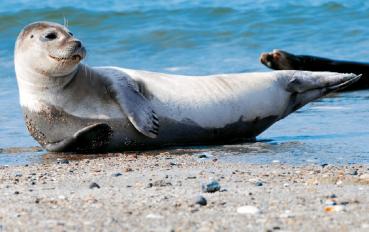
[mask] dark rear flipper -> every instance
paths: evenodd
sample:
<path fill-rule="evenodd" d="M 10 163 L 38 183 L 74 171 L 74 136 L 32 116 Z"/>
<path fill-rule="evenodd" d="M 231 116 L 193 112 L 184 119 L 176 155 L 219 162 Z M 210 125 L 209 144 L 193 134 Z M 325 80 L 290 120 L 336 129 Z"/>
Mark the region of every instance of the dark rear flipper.
<path fill-rule="evenodd" d="M 346 88 L 342 89 L 344 91 L 356 90 L 365 89 L 369 89 L 369 64 L 365 63 L 354 62 L 348 61 L 343 61 L 333 60 L 325 58 L 312 56 L 302 55 L 296 55 L 280 50 L 275 49 L 271 52 L 267 53 L 262 53 L 260 57 L 260 62 L 266 66 L 272 69 L 279 70 L 295 70 L 318 71 L 326 71 L 343 73 L 347 73 L 362 74 L 363 77 L 360 80 Z"/>

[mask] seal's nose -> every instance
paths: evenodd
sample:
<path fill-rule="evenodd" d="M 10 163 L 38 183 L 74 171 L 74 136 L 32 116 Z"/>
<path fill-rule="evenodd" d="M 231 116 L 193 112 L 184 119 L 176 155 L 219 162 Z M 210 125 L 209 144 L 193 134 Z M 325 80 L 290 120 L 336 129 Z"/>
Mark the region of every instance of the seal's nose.
<path fill-rule="evenodd" d="M 82 47 L 82 43 L 79 41 L 75 41 L 76 45 L 76 48 L 81 48 Z"/>

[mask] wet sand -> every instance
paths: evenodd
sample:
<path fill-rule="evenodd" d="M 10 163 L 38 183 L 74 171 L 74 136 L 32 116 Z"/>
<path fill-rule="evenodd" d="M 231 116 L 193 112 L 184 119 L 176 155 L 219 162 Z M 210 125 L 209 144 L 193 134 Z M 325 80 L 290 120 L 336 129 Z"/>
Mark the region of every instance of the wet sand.
<path fill-rule="evenodd" d="M 172 231 L 353 231 L 369 231 L 368 209 L 369 205 L 369 166 L 361 165 L 336 166 L 330 165 L 305 165 L 296 166 L 278 163 L 258 165 L 254 164 L 223 162 L 215 156 L 208 157 L 188 154 L 178 155 L 163 153 L 156 155 L 139 155 L 133 153 L 111 155 L 107 157 L 98 157 L 77 159 L 78 156 L 45 156 L 45 163 L 19 166 L 1 166 L 0 171 L 0 231 L 47 231 Z M 219 191 L 212 193 L 202 192 L 202 185 L 213 180 L 217 181 L 221 187 Z M 208 201 L 205 206 L 195 203 L 200 194 Z"/>

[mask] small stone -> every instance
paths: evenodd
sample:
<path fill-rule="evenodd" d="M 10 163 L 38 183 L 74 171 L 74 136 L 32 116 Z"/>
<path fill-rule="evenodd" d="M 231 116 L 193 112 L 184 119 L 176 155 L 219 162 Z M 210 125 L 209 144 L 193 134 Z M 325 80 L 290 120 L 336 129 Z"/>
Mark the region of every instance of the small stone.
<path fill-rule="evenodd" d="M 152 184 L 152 186 L 160 187 L 171 186 L 172 186 L 172 183 L 168 181 L 162 180 L 156 180 L 158 181 L 154 181 Z"/>
<path fill-rule="evenodd" d="M 57 159 L 57 164 L 69 164 L 69 161 L 66 159 Z"/>
<path fill-rule="evenodd" d="M 17 173 L 16 172 L 15 177 L 22 177 L 22 174 L 21 173 Z"/>
<path fill-rule="evenodd" d="M 282 218 L 293 218 L 294 216 L 291 212 L 290 210 L 286 210 L 279 216 Z"/>
<path fill-rule="evenodd" d="M 326 163 L 325 163 L 320 166 L 323 168 L 327 166 L 329 165 Z"/>
<path fill-rule="evenodd" d="M 356 170 L 353 170 L 348 174 L 353 175 L 358 175 L 358 170 L 354 169 Z"/>
<path fill-rule="evenodd" d="M 207 184 L 202 184 L 202 191 L 205 192 L 212 193 L 220 190 L 221 186 L 220 185 L 217 181 L 214 180 L 209 183 Z"/>
<path fill-rule="evenodd" d="M 358 177 L 362 180 L 369 180 L 369 174 L 367 173 L 361 175 Z"/>
<path fill-rule="evenodd" d="M 200 195 L 196 197 L 195 203 L 201 206 L 205 206 L 207 205 L 207 201 L 206 198 Z"/>
<path fill-rule="evenodd" d="M 329 213 L 330 212 L 336 212 L 343 211 L 345 208 L 345 206 L 341 205 L 334 205 L 332 206 L 328 206 L 324 207 L 324 211 Z"/>
<path fill-rule="evenodd" d="M 206 152 L 199 154 L 197 157 L 200 159 L 205 159 L 213 157 L 214 156 L 210 153 L 212 152 Z"/>
<path fill-rule="evenodd" d="M 100 189 L 100 186 L 95 182 L 94 182 L 90 184 L 89 188 L 92 189 L 96 188 Z"/>
<path fill-rule="evenodd" d="M 132 168 L 128 167 L 124 169 L 124 172 L 132 172 L 134 170 Z"/>
<path fill-rule="evenodd" d="M 165 218 L 161 215 L 157 214 L 150 214 L 146 215 L 146 218 L 153 219 L 160 219 Z"/>
<path fill-rule="evenodd" d="M 332 206 L 337 205 L 337 203 L 335 199 L 331 199 L 333 200 L 327 200 L 325 201 L 325 205 L 329 205 Z"/>
<path fill-rule="evenodd" d="M 15 191 L 14 194 L 17 195 L 21 193 L 19 191 Z"/>
<path fill-rule="evenodd" d="M 259 186 L 263 186 L 263 182 L 259 181 L 255 182 L 255 185 L 259 187 Z"/>
<path fill-rule="evenodd" d="M 249 205 L 245 205 L 247 206 L 242 206 L 237 208 L 237 213 L 242 214 L 259 214 L 260 212 L 260 211 L 257 207 Z"/>
<path fill-rule="evenodd" d="M 122 173 L 118 173 L 120 172 L 112 174 L 113 177 L 117 177 L 122 176 Z"/>

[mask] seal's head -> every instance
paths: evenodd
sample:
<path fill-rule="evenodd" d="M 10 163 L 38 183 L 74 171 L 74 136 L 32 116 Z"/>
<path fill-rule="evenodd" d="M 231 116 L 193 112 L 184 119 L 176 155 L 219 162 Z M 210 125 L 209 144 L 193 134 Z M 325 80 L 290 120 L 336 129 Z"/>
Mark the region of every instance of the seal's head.
<path fill-rule="evenodd" d="M 65 27 L 59 24 L 48 22 L 37 22 L 28 25 L 21 31 L 17 39 L 15 47 L 15 60 L 16 72 L 19 69 L 26 69 L 28 73 L 30 71 L 38 73 L 45 76 L 54 77 L 59 77 L 68 75 L 74 72 L 77 68 L 80 61 L 84 58 L 86 53 L 85 49 L 80 41 L 74 37 L 72 33 Z"/>

